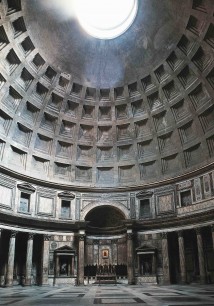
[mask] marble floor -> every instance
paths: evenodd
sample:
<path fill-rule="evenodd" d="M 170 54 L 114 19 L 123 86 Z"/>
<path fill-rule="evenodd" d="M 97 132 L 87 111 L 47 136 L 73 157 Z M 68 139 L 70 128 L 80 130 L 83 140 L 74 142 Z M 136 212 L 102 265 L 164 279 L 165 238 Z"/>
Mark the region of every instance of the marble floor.
<path fill-rule="evenodd" d="M 46 305 L 51 306 L 55 305 L 60 306 L 65 306 L 69 305 L 74 306 L 87 306 L 91 305 L 102 306 L 108 305 L 110 306 L 131 305 L 144 306 L 148 305 L 155 306 L 187 306 L 185 305 L 194 306 L 202 305 L 205 306 L 214 306 L 214 285 L 188 285 L 184 286 L 178 285 L 167 286 L 145 285 L 141 286 L 113 285 L 91 285 L 93 286 L 77 287 L 64 286 L 62 287 L 21 287 L 19 286 L 11 288 L 0 288 L 0 306 L 4 305 L 21 306 L 41 306 Z"/>

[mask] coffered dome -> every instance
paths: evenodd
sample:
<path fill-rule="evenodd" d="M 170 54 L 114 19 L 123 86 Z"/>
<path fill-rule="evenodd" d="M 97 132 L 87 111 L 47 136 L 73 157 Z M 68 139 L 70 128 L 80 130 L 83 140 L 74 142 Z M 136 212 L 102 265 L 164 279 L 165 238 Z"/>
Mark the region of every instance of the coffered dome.
<path fill-rule="evenodd" d="M 51 1 L 37 0 L 1 0 L 0 5 L 0 86 L 1 90 L 0 103 L 0 152 L 2 168 L 41 180 L 77 187 L 91 186 L 95 188 L 136 187 L 187 174 L 213 162 L 214 146 L 214 107 L 213 102 L 214 78 L 214 6 L 212 0 L 161 0 L 138 0 L 138 14 L 133 23 L 125 33 L 115 39 L 103 40 L 92 37 L 83 31 L 74 16 L 63 15 L 58 6 L 49 6 Z"/>

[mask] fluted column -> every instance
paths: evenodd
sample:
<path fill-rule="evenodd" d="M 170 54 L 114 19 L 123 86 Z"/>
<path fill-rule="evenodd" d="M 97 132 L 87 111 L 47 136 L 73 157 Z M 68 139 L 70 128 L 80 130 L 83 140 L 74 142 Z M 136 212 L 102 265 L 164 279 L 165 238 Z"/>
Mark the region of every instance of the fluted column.
<path fill-rule="evenodd" d="M 48 276 L 49 260 L 49 250 L 50 236 L 48 235 L 44 235 L 43 249 L 42 260 L 42 285 L 48 285 Z"/>
<path fill-rule="evenodd" d="M 185 253 L 184 242 L 183 231 L 178 231 L 178 236 L 179 252 L 180 269 L 181 275 L 181 281 L 182 283 L 186 283 L 186 268 Z"/>
<path fill-rule="evenodd" d="M 201 229 L 199 228 L 196 229 L 197 241 L 198 254 L 199 266 L 200 277 L 200 281 L 202 284 L 206 283 L 206 276 L 205 265 L 205 261 L 203 247 L 203 242 L 202 240 Z"/>
<path fill-rule="evenodd" d="M 162 233 L 162 250 L 163 266 L 163 270 L 164 284 L 170 284 L 170 277 L 169 262 L 168 245 L 167 233 Z"/>
<path fill-rule="evenodd" d="M 85 231 L 80 231 L 79 234 L 79 239 L 78 256 L 78 285 L 84 285 L 84 257 L 85 239 Z"/>
<path fill-rule="evenodd" d="M 16 236 L 17 232 L 13 231 L 12 230 L 10 237 L 9 245 L 8 258 L 8 263 L 6 276 L 6 280 L 5 284 L 7 287 L 12 286 L 13 286 L 13 278 L 14 266 L 15 252 Z"/>
<path fill-rule="evenodd" d="M 134 262 L 133 245 L 133 235 L 132 230 L 128 230 L 127 233 L 127 268 L 128 280 L 128 284 L 134 284 Z"/>
<path fill-rule="evenodd" d="M 26 264 L 26 269 L 25 282 L 25 286 L 30 286 L 31 284 L 32 265 L 33 253 L 33 240 L 34 234 L 30 233 L 29 233 L 28 237 L 27 246 Z"/>

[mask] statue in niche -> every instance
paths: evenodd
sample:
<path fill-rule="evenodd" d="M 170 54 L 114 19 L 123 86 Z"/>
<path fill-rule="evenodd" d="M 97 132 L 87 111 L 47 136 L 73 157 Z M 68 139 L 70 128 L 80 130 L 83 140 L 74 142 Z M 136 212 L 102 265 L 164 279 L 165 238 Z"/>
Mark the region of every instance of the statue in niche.
<path fill-rule="evenodd" d="M 144 261 L 141 262 L 140 268 L 141 272 L 140 270 L 141 275 L 148 275 L 152 274 L 152 264 L 150 259 L 149 258 L 145 258 Z"/>
<path fill-rule="evenodd" d="M 63 275 L 67 274 L 67 262 L 66 264 L 65 262 L 61 264 L 60 270 L 60 274 L 64 274 Z"/>
<path fill-rule="evenodd" d="M 151 270 L 150 272 L 151 268 L 150 270 L 150 263 L 146 261 L 144 265 L 145 269 L 144 267 L 145 273 L 146 274 L 150 274 Z"/>

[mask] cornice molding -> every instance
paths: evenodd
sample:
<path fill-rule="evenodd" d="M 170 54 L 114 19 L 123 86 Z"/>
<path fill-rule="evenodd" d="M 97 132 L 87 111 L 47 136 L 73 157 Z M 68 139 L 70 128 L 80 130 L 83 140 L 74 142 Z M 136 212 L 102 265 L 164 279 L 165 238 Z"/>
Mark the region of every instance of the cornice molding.
<path fill-rule="evenodd" d="M 104 187 L 106 186 L 98 187 L 88 187 L 78 186 L 70 184 L 64 184 L 52 182 L 50 181 L 42 180 L 32 177 L 19 173 L 0 165 L 0 172 L 5 174 L 13 178 L 21 180 L 25 180 L 27 183 L 36 184 L 39 186 L 52 188 L 70 191 L 72 189 L 73 191 L 90 192 L 95 192 L 99 193 L 108 192 L 128 192 L 135 191 L 139 190 L 143 188 L 150 189 L 160 187 L 166 185 L 178 183 L 194 177 L 198 175 L 202 174 L 207 171 L 212 171 L 214 168 L 214 162 L 212 162 L 207 165 L 203 166 L 196 170 L 171 178 L 156 182 L 143 183 L 138 185 L 134 185 L 113 187 Z"/>

